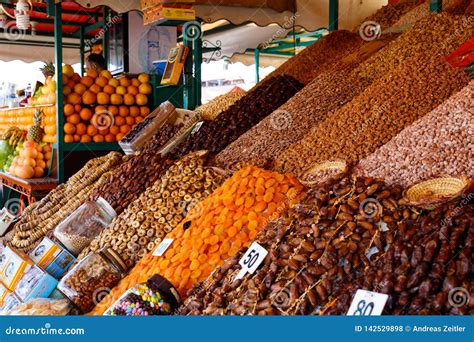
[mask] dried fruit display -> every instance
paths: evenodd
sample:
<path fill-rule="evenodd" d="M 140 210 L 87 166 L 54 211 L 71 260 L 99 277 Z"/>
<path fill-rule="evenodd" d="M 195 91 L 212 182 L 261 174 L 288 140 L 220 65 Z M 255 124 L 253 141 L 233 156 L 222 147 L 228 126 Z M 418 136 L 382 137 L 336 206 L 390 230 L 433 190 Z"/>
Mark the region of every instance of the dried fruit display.
<path fill-rule="evenodd" d="M 420 181 L 435 177 L 448 175 L 474 177 L 474 81 L 468 85 L 430 113 L 406 128 L 388 143 L 360 162 L 356 169 L 357 174 L 383 178 L 390 184 L 395 183 L 407 186 Z"/>
<path fill-rule="evenodd" d="M 181 157 L 191 152 L 199 150 L 207 150 L 213 155 L 219 152 L 256 124 L 283 104 L 303 87 L 301 84 L 291 76 L 281 75 L 266 81 L 238 101 L 227 110 L 219 115 L 217 119 L 213 121 L 206 121 L 196 133 L 190 136 L 182 143 L 178 146 L 172 154 L 177 158 Z"/>
<path fill-rule="evenodd" d="M 44 199 L 28 208 L 20 220 L 4 239 L 3 243 L 8 243 L 16 248 L 27 252 L 31 251 L 40 240 L 83 203 L 95 187 L 99 185 L 106 180 L 104 176 L 122 162 L 122 155 L 116 152 L 111 152 L 108 155 L 90 160 L 82 169 L 69 179 L 67 183 L 62 184 L 48 194 Z"/>
<path fill-rule="evenodd" d="M 243 92 L 230 92 L 223 95 L 218 96 L 209 102 L 197 108 L 195 111 L 200 114 L 202 119 L 210 121 L 215 120 L 220 114 L 228 109 L 232 105 L 243 97 L 247 93 Z"/>
<path fill-rule="evenodd" d="M 252 167 L 247 167 L 237 172 L 220 187 L 209 197 L 193 208 L 180 225 L 165 237 L 175 239 L 170 247 L 159 257 L 154 256 L 150 253 L 140 260 L 135 267 L 94 310 L 92 314 L 101 314 L 109 306 L 104 304 L 111 304 L 130 287 L 145 281 L 154 274 L 159 274 L 171 282 L 183 296 L 195 282 L 204 280 L 212 271 L 216 267 L 221 265 L 225 259 L 232 256 L 242 247 L 248 246 L 269 219 L 276 218 L 284 211 L 287 206 L 298 200 L 302 187 L 292 175 L 284 175 Z"/>
<path fill-rule="evenodd" d="M 373 22 L 378 24 L 382 30 L 384 30 L 391 27 L 405 15 L 415 8 L 416 8 L 420 0 L 409 0 L 393 4 L 389 4 L 382 7 L 372 15 L 366 18 L 356 27 L 354 29 L 355 32 L 359 32 L 360 27 L 364 25 L 364 23 Z"/>
<path fill-rule="evenodd" d="M 345 160 L 350 163 L 356 163 L 386 143 L 403 129 L 435 108 L 445 100 L 468 84 L 469 78 L 460 70 L 453 69 L 444 63 L 438 55 L 434 54 L 426 57 L 417 56 L 408 60 L 402 65 L 384 77 L 376 80 L 360 95 L 320 123 L 313 127 L 305 137 L 292 145 L 275 160 L 275 169 L 279 171 L 301 173 L 312 163 L 321 162 L 335 158 Z M 390 48 L 391 42 L 381 53 Z"/>
<path fill-rule="evenodd" d="M 227 176 L 220 170 L 206 166 L 207 152 L 199 151 L 183 158 L 168 169 L 162 178 L 158 180 L 136 200 L 130 204 L 122 214 L 115 218 L 111 225 L 96 238 L 92 242 L 78 257 L 77 261 L 81 260 L 90 253 L 108 247 L 113 248 L 126 263 L 128 267 L 132 266 L 148 253 L 156 249 L 165 235 L 173 230 L 183 219 L 190 210 L 202 200 L 206 198 L 223 183 Z"/>
<path fill-rule="evenodd" d="M 378 262 L 368 268 L 351 284 L 333 293 L 333 303 L 327 307 L 326 314 L 345 314 L 357 289 L 365 289 L 390 295 L 382 314 L 395 315 L 474 315 L 472 302 L 474 287 L 472 261 L 474 234 L 474 207 L 472 200 L 474 193 L 470 193 L 461 201 L 440 207 L 420 217 L 419 222 L 410 226 L 400 226 L 398 236 L 395 242 Z"/>
<path fill-rule="evenodd" d="M 162 146 L 161 135 L 162 134 L 158 133 L 144 146 L 143 150 L 130 157 L 128 161 L 122 164 L 105 182 L 102 186 L 95 189 L 89 199 L 93 201 L 100 197 L 104 198 L 114 209 L 118 215 L 143 192 L 162 176 L 164 172 L 168 169 L 172 162 L 163 158 L 157 151 Z"/>
<path fill-rule="evenodd" d="M 330 301 L 332 292 L 351 283 L 358 273 L 382 255 L 386 247 L 393 243 L 399 226 L 417 218 L 417 214 L 400 205 L 401 187 L 388 187 L 380 180 L 369 178 L 352 178 L 342 176 L 312 190 L 305 195 L 304 199 L 284 213 L 279 220 L 269 223 L 257 238 L 257 242 L 268 250 L 268 255 L 259 269 L 253 275 L 247 274 L 242 280 L 234 280 L 241 268 L 239 261 L 246 249 L 241 249 L 233 258 L 229 259 L 204 282 L 195 286 L 190 296 L 179 310 L 177 314 L 202 314 L 219 315 L 228 314 L 245 315 L 311 314 L 318 312 L 319 308 Z"/>
<path fill-rule="evenodd" d="M 323 73 L 316 78 L 286 103 L 253 127 L 216 156 L 216 164 L 222 167 L 231 167 L 236 164 L 250 164 L 263 167 L 271 163 L 276 156 L 293 143 L 299 140 L 317 123 L 321 121 L 348 102 L 365 89 L 372 81 L 361 78 L 351 72 L 356 63 L 352 66 L 340 71 Z"/>
<path fill-rule="evenodd" d="M 363 41 L 358 34 L 343 30 L 338 30 L 330 33 L 314 43 L 295 56 L 291 58 L 268 76 L 263 82 L 264 84 L 267 80 L 267 78 L 282 74 L 292 76 L 305 85 L 309 83 L 320 74 L 324 72 L 335 70 L 339 67 L 339 61 L 357 50 L 362 45 Z"/>

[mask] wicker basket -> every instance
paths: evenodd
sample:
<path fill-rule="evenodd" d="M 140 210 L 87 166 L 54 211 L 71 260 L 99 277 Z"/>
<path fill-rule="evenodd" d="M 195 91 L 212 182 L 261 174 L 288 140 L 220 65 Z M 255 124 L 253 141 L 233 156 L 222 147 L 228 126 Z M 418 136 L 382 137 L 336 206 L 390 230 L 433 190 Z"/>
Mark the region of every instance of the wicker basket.
<path fill-rule="evenodd" d="M 308 187 L 314 186 L 322 183 L 343 173 L 347 172 L 348 168 L 347 163 L 342 160 L 331 160 L 315 164 L 310 168 L 306 171 L 299 178 L 300 183 Z M 318 173 L 328 172 L 326 171 L 334 171 L 334 173 L 330 175 L 326 175 L 318 178 Z M 310 179 L 314 177 L 316 179 Z"/>
<path fill-rule="evenodd" d="M 408 188 L 403 195 L 404 199 L 409 205 L 416 206 L 426 209 L 431 210 L 439 206 L 440 205 L 460 197 L 470 186 L 470 180 L 466 177 L 441 177 L 418 183 Z"/>

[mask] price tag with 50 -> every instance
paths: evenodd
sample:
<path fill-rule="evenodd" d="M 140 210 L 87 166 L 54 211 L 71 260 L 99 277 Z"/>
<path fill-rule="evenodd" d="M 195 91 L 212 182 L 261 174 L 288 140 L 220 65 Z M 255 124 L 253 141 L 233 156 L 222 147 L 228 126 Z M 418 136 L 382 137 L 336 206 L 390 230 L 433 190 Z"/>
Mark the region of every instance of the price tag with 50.
<path fill-rule="evenodd" d="M 268 251 L 256 242 L 253 242 L 252 244 L 244 255 L 238 263 L 243 267 L 237 275 L 235 279 L 236 280 L 240 279 L 247 273 L 253 274 L 266 257 L 268 253 Z"/>
<path fill-rule="evenodd" d="M 388 299 L 388 295 L 359 289 L 356 293 L 351 304 L 349 309 L 346 315 L 355 316 L 377 316 L 382 314 L 385 305 Z"/>

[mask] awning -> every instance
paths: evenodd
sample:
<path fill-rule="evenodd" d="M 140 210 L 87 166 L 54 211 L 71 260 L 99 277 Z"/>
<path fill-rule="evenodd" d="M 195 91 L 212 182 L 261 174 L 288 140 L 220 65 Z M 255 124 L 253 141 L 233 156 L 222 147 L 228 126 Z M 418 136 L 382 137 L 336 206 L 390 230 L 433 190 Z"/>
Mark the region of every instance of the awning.
<path fill-rule="evenodd" d="M 314 31 L 320 28 L 328 27 L 329 9 L 329 0 L 296 0 L 296 14 L 289 11 L 280 12 L 267 8 L 250 8 L 226 6 L 221 6 L 195 5 L 196 15 L 205 22 L 210 23 L 225 19 L 234 24 L 239 24 L 250 21 L 260 26 L 266 26 L 272 23 L 275 23 L 283 27 L 293 26 L 293 19 L 296 25 L 300 26 L 309 31 Z M 388 3 L 388 0 L 345 0 L 339 2 L 339 27 L 342 29 L 352 29 L 365 18 L 372 14 L 378 9 Z M 121 13 L 133 10 L 140 10 L 140 0 L 128 0 L 124 1 L 116 0 L 76 0 L 76 2 L 87 8 L 105 5 L 110 7 L 117 12 Z"/>

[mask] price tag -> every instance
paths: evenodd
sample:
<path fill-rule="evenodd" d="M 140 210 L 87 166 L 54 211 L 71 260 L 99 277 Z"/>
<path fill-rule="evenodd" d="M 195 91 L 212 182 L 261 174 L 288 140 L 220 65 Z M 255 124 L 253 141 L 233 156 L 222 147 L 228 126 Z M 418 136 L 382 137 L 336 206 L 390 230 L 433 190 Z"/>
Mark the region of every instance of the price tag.
<path fill-rule="evenodd" d="M 2 208 L 0 212 L 0 236 L 3 236 L 14 221 L 16 217 L 16 216 L 12 214 L 6 208 Z"/>
<path fill-rule="evenodd" d="M 260 265 L 267 255 L 268 251 L 256 242 L 253 242 L 252 244 L 244 255 L 238 263 L 243 267 L 237 275 L 235 279 L 236 280 L 240 279 L 247 273 L 253 274 Z"/>
<path fill-rule="evenodd" d="M 385 305 L 388 299 L 388 295 L 359 289 L 356 293 L 351 304 L 349 309 L 346 315 L 353 316 L 377 316 L 382 314 Z"/>
<path fill-rule="evenodd" d="M 172 238 L 165 238 L 167 239 L 163 239 L 159 246 L 156 248 L 152 255 L 154 256 L 158 256 L 158 257 L 163 255 L 172 243 L 175 240 Z"/>

